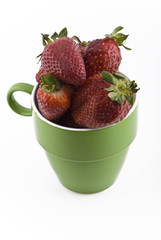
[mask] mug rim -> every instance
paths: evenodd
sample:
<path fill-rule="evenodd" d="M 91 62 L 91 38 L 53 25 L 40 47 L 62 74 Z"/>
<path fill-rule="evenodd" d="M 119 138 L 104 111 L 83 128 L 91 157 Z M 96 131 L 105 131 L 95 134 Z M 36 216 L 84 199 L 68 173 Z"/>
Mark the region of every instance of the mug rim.
<path fill-rule="evenodd" d="M 116 123 L 112 124 L 111 125 L 98 128 L 76 128 L 66 127 L 53 122 L 52 122 L 44 117 L 39 111 L 36 105 L 36 92 L 38 88 L 39 84 L 36 84 L 38 85 L 34 86 L 32 93 L 32 107 L 34 111 L 40 119 L 44 122 L 45 122 L 54 127 L 56 127 L 60 129 L 71 131 L 78 131 L 83 132 L 94 131 L 101 130 L 103 129 L 112 127 L 119 124 L 120 123 L 130 116 L 135 109 L 138 103 L 139 95 L 137 91 L 136 96 L 134 104 L 128 113 L 126 117 L 122 120 Z"/>

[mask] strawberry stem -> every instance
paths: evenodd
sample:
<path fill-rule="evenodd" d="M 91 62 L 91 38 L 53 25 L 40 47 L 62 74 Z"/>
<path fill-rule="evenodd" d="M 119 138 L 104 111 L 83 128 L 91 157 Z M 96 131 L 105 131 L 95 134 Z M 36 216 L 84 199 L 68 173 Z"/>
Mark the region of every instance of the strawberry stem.
<path fill-rule="evenodd" d="M 108 95 L 111 99 L 112 100 L 117 102 L 122 105 L 124 104 L 125 98 L 131 105 L 132 106 L 134 104 L 135 94 L 140 88 L 137 88 L 137 85 L 135 81 L 130 81 L 124 76 L 119 73 L 115 73 L 115 75 L 113 75 L 110 73 L 106 71 L 103 71 L 102 74 L 102 79 L 103 79 L 107 82 L 112 84 L 109 88 L 105 88 L 105 90 L 109 92 Z"/>
<path fill-rule="evenodd" d="M 47 75 L 42 75 L 41 78 L 41 82 L 40 86 L 44 92 L 49 93 L 47 94 L 51 94 L 55 92 L 60 90 L 62 86 L 62 83 L 51 74 L 49 73 L 45 74 Z"/>
<path fill-rule="evenodd" d="M 45 46 L 50 42 L 51 42 L 51 39 L 49 38 L 49 34 L 42 34 L 41 32 L 42 38 L 42 42 L 44 47 Z"/>
<path fill-rule="evenodd" d="M 62 29 L 59 33 L 59 34 L 56 32 L 53 33 L 51 37 L 51 38 L 54 42 L 57 38 L 66 37 L 67 37 L 68 33 L 67 28 L 66 27 Z"/>
<path fill-rule="evenodd" d="M 86 47 L 89 43 L 90 42 L 82 41 L 78 38 L 80 37 L 74 36 L 71 38 L 76 41 L 82 46 Z"/>
<path fill-rule="evenodd" d="M 124 45 L 124 43 L 125 41 L 129 35 L 126 35 L 122 33 L 117 33 L 119 32 L 124 28 L 121 26 L 119 26 L 113 30 L 111 34 L 105 34 L 105 36 L 115 40 L 118 46 L 123 46 L 125 49 L 130 50 L 132 49 L 127 47 Z"/>
<path fill-rule="evenodd" d="M 113 36 L 118 32 L 122 30 L 124 28 L 121 26 L 117 26 L 119 27 L 115 28 L 111 34 Z"/>
<path fill-rule="evenodd" d="M 45 46 L 49 43 L 56 40 L 57 38 L 66 37 L 67 37 L 68 33 L 67 29 L 66 27 L 62 29 L 59 33 L 59 34 L 56 32 L 54 32 L 51 36 L 50 38 L 49 35 L 50 34 L 45 34 L 41 33 L 42 37 L 42 42 L 44 47 Z M 43 53 L 39 54 L 36 58 L 39 58 L 38 64 L 41 60 L 42 54 Z"/>

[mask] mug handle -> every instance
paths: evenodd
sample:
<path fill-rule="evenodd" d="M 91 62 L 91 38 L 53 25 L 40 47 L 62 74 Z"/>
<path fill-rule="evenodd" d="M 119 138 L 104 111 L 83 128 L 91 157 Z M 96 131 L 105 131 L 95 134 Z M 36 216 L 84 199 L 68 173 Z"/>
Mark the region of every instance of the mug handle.
<path fill-rule="evenodd" d="M 14 97 L 14 92 L 19 91 L 24 92 L 30 94 L 32 93 L 34 86 L 30 84 L 26 83 L 18 83 L 14 84 L 8 91 L 7 96 L 7 101 L 11 109 L 15 112 L 23 116 L 32 116 L 32 108 L 28 108 L 24 107 L 18 103 Z"/>

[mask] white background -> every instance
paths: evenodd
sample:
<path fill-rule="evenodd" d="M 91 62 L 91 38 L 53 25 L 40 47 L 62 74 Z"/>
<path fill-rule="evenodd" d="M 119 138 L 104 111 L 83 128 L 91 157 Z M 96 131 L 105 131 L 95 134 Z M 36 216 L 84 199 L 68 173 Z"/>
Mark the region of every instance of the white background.
<path fill-rule="evenodd" d="M 5 240 L 15 239 L 20 240 L 42 240 L 46 239 L 67 240 L 107 239 L 114 240 L 161 240 L 161 233 L 161 145 L 161 108 L 160 104 L 161 92 L 161 27 L 160 0 L 146 1 L 129 1 L 125 0 L 107 1 L 74 1 L 70 0 L 48 1 L 33 1 L 7 0 L 0 4 L 0 72 L 1 76 L 0 89 L 0 219 L 0 239 Z M 74 193 L 64 188 L 59 182 L 49 164 L 43 151 L 35 139 L 32 118 L 18 115 L 11 111 L 6 102 L 6 95 L 10 86 L 17 82 L 26 82 L 35 85 L 35 75 L 39 67 L 35 58 L 42 50 L 41 33 L 47 33 L 51 34 L 55 31 L 59 31 L 64 27 L 68 28 L 69 36 L 77 35 L 83 40 L 91 40 L 97 38 L 101 38 L 119 25 L 124 26 L 124 33 L 130 34 L 126 44 L 133 51 L 127 51 L 122 48 L 122 62 L 119 69 L 131 78 L 136 80 L 141 89 L 139 105 L 139 124 L 137 137 L 131 146 L 124 166 L 115 184 L 108 189 L 100 193 L 87 195 Z M 26 106 L 30 106 L 30 96 L 26 94 L 16 94 L 17 100 Z"/>

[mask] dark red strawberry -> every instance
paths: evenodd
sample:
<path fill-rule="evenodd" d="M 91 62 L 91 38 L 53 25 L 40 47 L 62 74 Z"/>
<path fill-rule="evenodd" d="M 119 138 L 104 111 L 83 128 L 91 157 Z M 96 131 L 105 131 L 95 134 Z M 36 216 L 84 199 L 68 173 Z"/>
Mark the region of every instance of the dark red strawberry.
<path fill-rule="evenodd" d="M 101 74 L 97 74 L 90 77 L 89 77 L 85 84 L 81 87 L 76 90 L 75 91 L 71 107 L 72 109 L 72 111 L 74 111 L 81 107 L 84 103 L 85 102 L 94 95 L 98 92 L 100 92 L 102 89 L 107 88 L 111 86 L 111 84 L 107 82 L 102 79 L 102 75 Z"/>
<path fill-rule="evenodd" d="M 130 103 L 128 103 L 125 99 L 125 102 L 123 106 L 116 102 L 117 101 L 112 101 L 108 95 L 105 91 L 105 89 L 94 95 L 80 108 L 77 111 L 73 112 L 73 117 L 74 119 L 77 124 L 85 126 L 89 128 L 98 128 L 110 125 L 122 120 L 127 114 L 129 111 L 131 107 Z"/>
<path fill-rule="evenodd" d="M 35 77 L 37 82 L 40 83 L 41 83 L 41 77 L 42 75 L 46 75 L 46 71 L 41 67 Z"/>
<path fill-rule="evenodd" d="M 81 88 L 77 90 L 72 101 L 72 107 L 71 105 L 73 119 L 78 125 L 87 127 L 88 128 L 97 128 L 107 126 L 118 122 L 122 120 L 128 113 L 134 101 L 134 95 L 137 90 L 135 82 L 131 82 L 126 78 L 118 74 L 117 78 L 107 72 L 103 72 L 103 74 L 98 74 L 91 77 L 87 81 Z M 93 80 L 93 84 L 90 84 L 92 81 Z M 100 82 L 100 85 L 97 83 Z"/>
<path fill-rule="evenodd" d="M 42 54 L 41 63 L 42 66 L 45 71 L 52 74 L 58 79 L 60 79 L 65 82 L 77 86 L 79 86 L 85 83 L 86 79 L 86 74 L 84 62 L 81 53 L 80 49 L 78 45 L 72 38 L 67 37 L 64 37 L 57 39 L 53 42 L 50 42 L 46 45 Z"/>
<path fill-rule="evenodd" d="M 89 43 L 89 44 L 84 54 L 84 60 L 86 69 L 87 77 L 89 77 L 95 74 L 100 73 L 104 70 L 104 71 L 108 71 L 113 74 L 114 73 L 117 71 L 119 66 L 121 62 L 121 53 L 119 48 L 115 41 L 115 40 L 109 38 L 106 38 L 102 39 L 97 39 Z"/>
<path fill-rule="evenodd" d="M 72 89 L 69 85 L 60 83 L 53 75 L 49 74 L 48 74 L 44 76 L 41 76 L 42 80 L 42 82 L 37 91 L 36 97 L 37 99 L 38 108 L 41 114 L 47 119 L 55 122 L 59 120 L 62 116 L 68 109 L 70 107 L 71 99 Z"/>
<path fill-rule="evenodd" d="M 108 35 L 103 39 L 98 39 L 91 41 L 88 45 L 84 54 L 84 59 L 86 70 L 87 78 L 95 74 L 100 73 L 103 71 L 107 71 L 111 73 L 111 74 L 115 73 L 118 69 L 121 62 L 121 54 L 119 46 L 123 46 L 127 49 L 130 50 L 130 49 L 124 46 L 123 43 L 128 36 L 117 32 L 123 29 L 123 27 L 117 27 L 112 33 Z"/>

